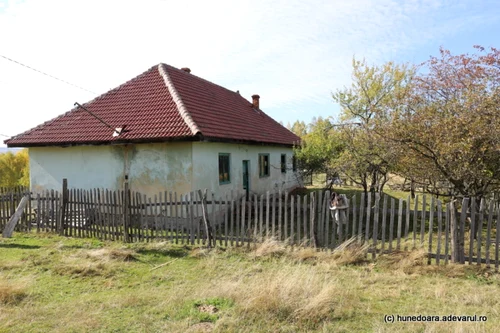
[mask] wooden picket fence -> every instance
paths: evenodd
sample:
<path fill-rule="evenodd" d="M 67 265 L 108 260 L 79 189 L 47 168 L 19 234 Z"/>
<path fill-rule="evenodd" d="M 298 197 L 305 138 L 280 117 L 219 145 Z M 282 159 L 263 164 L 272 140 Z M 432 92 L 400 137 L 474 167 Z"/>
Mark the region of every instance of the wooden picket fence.
<path fill-rule="evenodd" d="M 4 228 L 17 204 L 25 194 L 31 198 L 17 227 L 17 231 L 49 231 L 72 237 L 95 237 L 105 240 L 115 240 L 129 242 L 168 241 L 179 244 L 202 244 L 214 246 L 250 246 L 269 237 L 275 238 L 294 246 L 309 246 L 325 250 L 334 250 L 348 240 L 369 245 L 369 255 L 374 258 L 381 253 L 424 248 L 428 256 L 428 263 L 445 264 L 449 262 L 493 265 L 497 271 L 499 266 L 500 223 L 498 202 L 465 198 L 459 202 L 446 203 L 426 195 L 403 199 L 396 199 L 387 195 L 356 195 L 350 198 L 350 205 L 340 217 L 343 221 L 336 223 L 329 208 L 329 192 L 317 191 L 304 196 L 278 192 L 246 197 L 244 193 L 232 193 L 221 198 L 211 193 L 199 191 L 179 195 L 171 192 L 163 192 L 151 197 L 129 190 L 127 184 L 124 191 L 67 189 L 34 194 L 23 188 L 8 192 L 0 190 L 0 228 Z"/>

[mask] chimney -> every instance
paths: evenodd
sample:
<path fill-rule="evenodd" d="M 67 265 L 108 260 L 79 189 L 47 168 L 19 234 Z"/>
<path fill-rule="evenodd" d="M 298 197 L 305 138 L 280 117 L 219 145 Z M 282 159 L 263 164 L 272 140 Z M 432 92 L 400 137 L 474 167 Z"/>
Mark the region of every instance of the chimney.
<path fill-rule="evenodd" d="M 259 106 L 259 102 L 260 96 L 256 94 L 252 95 L 252 101 L 253 99 L 252 103 L 254 108 L 256 109 L 260 109 Z"/>
<path fill-rule="evenodd" d="M 182 67 L 184 68 L 181 68 L 181 70 L 186 72 L 189 73 L 191 72 L 190 68 L 186 67 Z"/>

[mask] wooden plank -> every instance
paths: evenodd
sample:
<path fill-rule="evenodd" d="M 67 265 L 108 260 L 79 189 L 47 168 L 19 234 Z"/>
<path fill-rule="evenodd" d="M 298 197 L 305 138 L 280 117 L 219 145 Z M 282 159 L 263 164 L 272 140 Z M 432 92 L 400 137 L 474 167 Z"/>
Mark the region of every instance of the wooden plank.
<path fill-rule="evenodd" d="M 260 223 L 259 232 L 259 241 L 262 242 L 264 235 L 263 231 L 264 223 L 264 197 L 263 193 L 260 197 L 259 208 L 259 225 Z"/>
<path fill-rule="evenodd" d="M 225 193 L 225 200 L 224 207 L 225 211 L 224 218 L 224 246 L 228 246 L 229 226 L 229 206 L 228 195 L 229 194 Z"/>
<path fill-rule="evenodd" d="M 324 211 L 323 210 L 324 218 L 324 223 L 325 227 L 324 232 L 324 248 L 326 249 L 330 248 L 329 238 L 330 234 L 329 228 L 330 226 L 330 219 L 329 221 L 330 216 L 329 201 L 330 196 L 330 192 L 328 190 L 325 194 L 325 199 L 324 197 L 325 202 Z"/>
<path fill-rule="evenodd" d="M 297 208 L 297 245 L 300 246 L 302 241 L 301 240 L 301 219 L 302 215 L 301 212 L 301 208 L 302 196 L 301 198 L 298 194 L 296 197 L 297 204 L 296 202 Z"/>
<path fill-rule="evenodd" d="M 295 208 L 295 196 L 291 195 L 290 198 L 290 241 L 290 245 L 292 245 L 293 246 L 295 242 L 294 243 L 295 232 L 294 234 L 295 215 L 294 216 Z"/>
<path fill-rule="evenodd" d="M 397 244 L 396 249 L 399 251 L 401 248 L 401 240 L 402 230 L 403 210 L 403 204 L 404 202 L 402 198 L 399 199 L 398 213 L 398 217 L 397 236 Z"/>
<path fill-rule="evenodd" d="M 423 246 L 424 242 L 425 229 L 426 213 L 426 196 L 424 193 L 422 200 L 421 222 L 420 225 L 420 246 Z"/>
<path fill-rule="evenodd" d="M 289 194 L 286 190 L 285 192 L 284 203 L 284 220 L 282 224 L 283 224 L 284 232 L 284 239 L 287 244 L 289 242 L 288 235 L 288 226 L 289 222 L 288 215 L 288 200 Z"/>
<path fill-rule="evenodd" d="M 222 197 L 220 197 L 219 201 L 218 206 L 217 208 L 215 194 L 211 191 L 210 190 L 210 194 L 212 201 L 212 218 L 211 225 L 213 240 L 213 244 L 214 248 L 217 245 L 216 230 L 217 225 L 216 214 L 221 212 L 221 208 L 222 202 L 221 204 Z"/>
<path fill-rule="evenodd" d="M 317 221 L 315 212 L 316 208 L 316 197 L 315 192 L 311 192 L 310 197 L 310 227 L 310 243 L 313 248 L 317 248 L 316 225 Z"/>
<path fill-rule="evenodd" d="M 497 215 L 496 224 L 496 229 L 495 248 L 495 271 L 498 272 L 499 268 L 499 262 L 500 264 L 499 255 L 500 235 L 500 231 L 499 233 L 500 227 L 500 218 L 498 217 L 498 213 L 500 213 L 500 210 L 497 204 L 496 207 L 496 211 Z"/>
<path fill-rule="evenodd" d="M 282 210 L 283 206 L 282 205 L 282 190 L 280 189 L 278 193 L 278 218 L 277 222 L 278 226 L 278 238 L 279 240 L 283 240 L 283 221 L 282 216 L 283 218 Z"/>
<path fill-rule="evenodd" d="M 377 246 L 378 236 L 379 213 L 380 194 L 376 192 L 375 197 L 374 216 L 373 237 L 373 247 L 372 258 L 375 259 L 376 257 Z"/>
<path fill-rule="evenodd" d="M 407 198 L 406 207 L 406 221 L 404 237 L 405 239 L 405 244 L 404 249 L 407 250 L 408 248 L 409 237 L 410 219 L 410 213 L 411 201 L 411 197 L 410 194 Z"/>
<path fill-rule="evenodd" d="M 257 194 L 254 194 L 254 242 L 256 247 L 256 243 L 258 240 L 258 235 L 259 217 L 259 205 L 258 198 Z"/>
<path fill-rule="evenodd" d="M 381 229 L 382 227 L 381 236 L 381 253 L 384 253 L 385 247 L 386 235 L 387 215 L 387 205 L 388 199 L 387 201 L 388 196 L 385 194 L 384 193 L 383 205 L 382 220 L 382 224 Z"/>
<path fill-rule="evenodd" d="M 467 197 L 463 199 L 460 220 L 460 224 L 458 236 L 459 249 L 460 253 L 459 254 L 460 258 L 459 259 L 461 264 L 465 264 L 465 223 L 467 216 L 467 211 L 469 204 L 469 197 L 468 199 Z"/>
<path fill-rule="evenodd" d="M 162 202 L 162 192 L 158 192 L 160 193 L 154 195 L 154 202 L 155 206 L 152 209 L 154 216 L 153 238 L 158 241 L 161 237 L 161 231 L 160 224 L 158 218 L 160 212 L 158 211 L 159 205 L 157 204 Z"/>
<path fill-rule="evenodd" d="M 476 220 L 475 215 L 476 209 L 475 198 L 471 198 L 471 203 L 470 207 L 471 217 L 470 237 L 469 250 L 469 265 L 473 264 L 472 263 L 473 253 L 474 243 L 475 225 Z"/>
<path fill-rule="evenodd" d="M 436 256 L 437 254 L 436 260 L 436 264 L 439 265 L 440 263 L 441 247 L 442 239 L 441 241 L 442 235 L 442 204 L 440 200 L 437 200 L 437 208 L 438 214 L 437 218 L 438 232 L 437 247 L 437 251 Z"/>
<path fill-rule="evenodd" d="M 445 264 L 448 264 L 449 248 L 450 228 L 450 205 L 446 205 L 446 208 L 447 212 L 445 216 Z"/>
<path fill-rule="evenodd" d="M 244 245 L 245 235 L 245 222 L 246 202 L 246 195 L 243 195 L 241 199 L 241 218 L 240 225 L 241 223 L 240 235 L 239 235 L 241 240 L 240 245 L 242 246 Z"/>
<path fill-rule="evenodd" d="M 29 196 L 24 196 L 21 200 L 14 213 L 5 227 L 2 234 L 3 238 L 11 238 L 15 227 L 21 217 L 22 214 L 29 200 Z"/>
<path fill-rule="evenodd" d="M 358 241 L 360 244 L 363 240 L 363 232 L 362 228 L 364 220 L 365 200 L 365 194 L 361 194 L 360 203 L 359 216 L 358 235 Z"/>
<path fill-rule="evenodd" d="M 413 226 L 413 249 L 417 248 L 416 247 L 416 235 L 418 216 L 418 207 L 419 197 L 420 196 L 416 195 L 414 201 L 414 210 L 412 228 Z"/>
<path fill-rule="evenodd" d="M 340 246 L 344 240 L 344 234 L 343 230 L 344 228 L 344 215 L 342 211 L 338 211 L 338 217 L 339 217 L 337 222 L 338 224 L 337 229 L 338 243 Z"/>
<path fill-rule="evenodd" d="M 319 190 L 321 191 L 318 191 L 317 202 L 317 210 L 316 208 L 317 216 L 317 227 L 316 231 L 317 241 L 318 242 L 317 246 L 320 247 L 324 244 L 324 238 L 323 240 L 324 230 L 324 222 L 323 215 L 322 213 L 324 208 L 323 191 Z"/>
<path fill-rule="evenodd" d="M 371 193 L 368 193 L 367 201 L 366 216 L 365 232 L 365 236 L 364 240 L 367 245 L 369 243 L 370 235 L 370 228 L 371 212 L 372 208 L 371 207 L 372 196 Z"/>
<path fill-rule="evenodd" d="M 351 202 L 352 210 L 352 237 L 358 236 L 357 235 L 357 201 L 356 196 L 355 194 L 352 198 L 352 204 Z M 328 205 L 326 209 L 329 209 L 329 205 Z"/>
<path fill-rule="evenodd" d="M 484 223 L 483 224 L 484 216 L 484 211 L 486 203 L 484 198 L 481 198 L 479 212 L 479 217 L 477 235 L 477 265 L 481 265 L 481 257 L 482 235 L 482 231 Z"/>
<path fill-rule="evenodd" d="M 240 229 L 241 225 L 240 216 L 240 201 L 238 197 L 239 192 L 237 192 L 237 195 L 235 199 L 235 203 L 236 207 L 235 206 L 236 211 L 235 218 L 235 234 L 236 238 L 235 240 L 236 246 L 239 246 L 240 238 Z"/>
<path fill-rule="evenodd" d="M 186 206 L 187 212 L 188 212 L 190 228 L 190 241 L 191 245 L 195 245 L 195 230 L 194 209 L 194 195 L 196 195 L 192 192 L 190 192 L 189 199 L 189 205 Z"/>
<path fill-rule="evenodd" d="M 42 213 L 41 206 L 41 197 L 40 193 L 38 193 L 36 194 L 37 206 L 36 222 L 37 226 L 37 233 L 40 232 L 41 226 L 41 211 Z M 1 210 L 1 206 L 0 208 Z"/>
<path fill-rule="evenodd" d="M 275 193 L 272 193 L 271 200 L 271 222 L 272 225 L 271 232 L 272 230 L 271 234 L 272 238 L 274 238 L 276 237 L 276 233 L 275 227 L 276 227 L 275 223 L 276 223 L 275 219 L 276 215 L 276 197 Z"/>
<path fill-rule="evenodd" d="M 234 244 L 234 227 L 235 229 L 234 223 L 235 207 L 235 203 L 233 191 L 231 191 L 231 210 L 230 208 L 231 214 L 231 219 L 230 230 L 230 246 L 233 246 Z"/>
<path fill-rule="evenodd" d="M 269 232 L 270 228 L 270 193 L 268 190 L 266 193 L 266 234 L 266 238 L 269 238 L 270 236 Z"/>
<path fill-rule="evenodd" d="M 347 208 L 345 210 L 346 219 L 345 228 L 346 228 L 345 233 L 345 238 L 346 240 L 349 239 L 349 235 L 351 235 L 352 237 L 352 231 L 350 225 L 351 225 L 350 214 L 350 210 L 351 209 Z"/>
<path fill-rule="evenodd" d="M 431 198 L 430 206 L 429 225 L 429 238 L 428 255 L 429 253 L 428 260 L 428 264 L 431 264 L 432 243 L 433 241 L 433 222 L 434 214 L 435 200 L 433 196 Z"/>
<path fill-rule="evenodd" d="M 490 266 L 490 259 L 491 239 L 491 233 L 492 219 L 494 207 L 494 203 L 493 200 L 490 200 L 489 205 L 488 212 L 489 212 L 488 216 L 487 225 L 486 245 L 485 252 L 485 256 L 486 266 L 489 270 Z"/>
<path fill-rule="evenodd" d="M 391 197 L 390 219 L 389 224 L 389 252 L 392 252 L 393 248 L 393 242 L 394 230 L 395 210 L 395 199 Z"/>
<path fill-rule="evenodd" d="M 309 196 L 305 195 L 303 197 L 303 245 L 306 246 L 307 246 L 307 240 L 309 239 L 308 234 L 307 226 L 308 224 L 307 211 L 308 213 L 308 197 Z"/>
<path fill-rule="evenodd" d="M 175 229 L 175 244 L 179 244 L 179 238 L 181 235 L 181 227 L 179 221 L 179 202 L 177 199 L 177 192 L 174 192 L 174 211 L 175 219 L 174 217 Z M 182 201 L 182 196 L 178 199 L 181 201 Z"/>

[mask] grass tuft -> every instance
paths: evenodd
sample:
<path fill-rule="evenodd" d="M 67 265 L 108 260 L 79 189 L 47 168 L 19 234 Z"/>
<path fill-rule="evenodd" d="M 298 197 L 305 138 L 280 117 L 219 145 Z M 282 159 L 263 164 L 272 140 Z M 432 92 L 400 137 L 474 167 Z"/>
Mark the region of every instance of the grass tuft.
<path fill-rule="evenodd" d="M 23 284 L 17 283 L 11 283 L 4 281 L 0 279 L 0 304 L 13 306 L 18 305 L 28 296 L 27 287 Z"/>

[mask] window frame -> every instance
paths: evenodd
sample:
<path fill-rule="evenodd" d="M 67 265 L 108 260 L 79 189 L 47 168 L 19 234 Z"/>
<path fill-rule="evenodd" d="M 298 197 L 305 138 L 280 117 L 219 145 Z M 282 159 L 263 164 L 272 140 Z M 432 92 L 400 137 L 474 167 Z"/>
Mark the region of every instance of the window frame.
<path fill-rule="evenodd" d="M 219 181 L 219 185 L 231 184 L 231 154 L 229 153 L 219 153 L 218 156 L 218 163 L 219 163 L 218 167 Z M 221 174 L 221 156 L 222 157 L 227 157 L 227 180 L 221 179 L 221 175 L 225 174 L 223 169 L 223 173 Z"/>
<path fill-rule="evenodd" d="M 295 155 L 295 153 L 292 157 L 292 171 L 295 172 L 297 171 L 297 159 Z"/>
<path fill-rule="evenodd" d="M 262 178 L 269 177 L 270 175 L 270 154 L 268 153 L 260 153 L 258 154 L 259 168 L 259 177 Z M 260 158 L 265 158 L 263 157 L 267 157 L 267 166 L 263 166 L 262 164 L 264 161 L 264 160 Z M 267 175 L 266 173 L 265 171 L 267 171 Z"/>
<path fill-rule="evenodd" d="M 282 153 L 281 156 L 280 165 L 281 163 L 281 172 L 282 174 L 286 174 L 287 170 L 287 164 L 286 157 L 286 153 Z"/>

